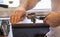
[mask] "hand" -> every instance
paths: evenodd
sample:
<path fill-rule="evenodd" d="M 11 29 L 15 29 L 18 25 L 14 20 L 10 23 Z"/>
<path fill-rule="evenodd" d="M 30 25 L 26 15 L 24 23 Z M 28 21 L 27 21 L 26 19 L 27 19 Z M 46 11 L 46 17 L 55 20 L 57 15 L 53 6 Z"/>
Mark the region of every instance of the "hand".
<path fill-rule="evenodd" d="M 15 24 L 20 21 L 24 19 L 26 13 L 25 10 L 17 9 L 10 17 L 10 22 L 13 24 Z"/>
<path fill-rule="evenodd" d="M 48 24 L 48 25 L 52 27 L 56 27 L 60 25 L 60 12 L 52 12 L 48 14 L 44 20 L 44 22 Z"/>

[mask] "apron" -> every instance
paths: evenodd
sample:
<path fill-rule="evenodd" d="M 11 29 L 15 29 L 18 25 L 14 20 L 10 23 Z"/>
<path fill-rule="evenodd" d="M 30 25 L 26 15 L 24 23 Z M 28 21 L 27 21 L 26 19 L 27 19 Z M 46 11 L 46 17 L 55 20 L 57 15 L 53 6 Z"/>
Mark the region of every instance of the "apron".
<path fill-rule="evenodd" d="M 50 27 L 50 31 L 45 35 L 48 37 L 60 37 L 60 26 L 55 27 L 53 28 L 54 27 Z"/>

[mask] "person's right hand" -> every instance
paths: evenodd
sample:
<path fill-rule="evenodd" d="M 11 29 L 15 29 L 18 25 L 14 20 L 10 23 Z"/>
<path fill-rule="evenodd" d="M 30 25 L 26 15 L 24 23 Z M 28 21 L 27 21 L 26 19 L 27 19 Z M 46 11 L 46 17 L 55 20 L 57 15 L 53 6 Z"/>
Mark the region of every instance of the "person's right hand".
<path fill-rule="evenodd" d="M 60 25 L 60 12 L 49 12 L 51 13 L 47 14 L 46 19 L 45 17 L 44 22 L 48 24 L 48 25 L 52 27 L 56 27 Z"/>
<path fill-rule="evenodd" d="M 24 19 L 26 12 L 25 10 L 18 9 L 13 12 L 15 13 L 12 13 L 11 17 L 10 15 L 10 22 L 13 24 L 15 24 L 20 21 Z"/>

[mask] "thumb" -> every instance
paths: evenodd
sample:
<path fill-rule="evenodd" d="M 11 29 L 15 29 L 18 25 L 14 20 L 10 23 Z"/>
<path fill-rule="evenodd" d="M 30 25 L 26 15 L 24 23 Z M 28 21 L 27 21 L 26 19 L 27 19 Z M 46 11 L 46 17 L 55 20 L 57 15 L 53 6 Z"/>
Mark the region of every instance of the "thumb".
<path fill-rule="evenodd" d="M 48 18 L 48 14 L 49 15 L 52 13 L 50 12 L 48 13 L 47 13 L 44 20 L 43 19 L 43 23 L 48 23 L 46 22 Z"/>

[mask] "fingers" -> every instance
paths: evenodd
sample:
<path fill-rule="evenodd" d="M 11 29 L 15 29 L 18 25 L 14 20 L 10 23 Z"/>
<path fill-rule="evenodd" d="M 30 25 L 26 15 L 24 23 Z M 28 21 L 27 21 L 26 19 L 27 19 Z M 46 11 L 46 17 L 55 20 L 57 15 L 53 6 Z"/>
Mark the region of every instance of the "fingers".
<path fill-rule="evenodd" d="M 15 24 L 19 21 L 17 17 L 15 16 L 11 16 L 10 20 L 12 21 L 9 21 L 13 24 Z M 12 19 L 12 17 L 13 17 L 13 18 Z"/>
<path fill-rule="evenodd" d="M 44 21 L 42 22 L 47 23 L 47 21 L 50 17 L 49 16 L 54 12 L 50 12 L 46 14 L 45 17 Z"/>
<path fill-rule="evenodd" d="M 20 21 L 20 19 L 19 15 L 18 15 L 14 14 L 16 15 L 11 15 L 10 20 L 11 23 L 14 24 L 15 24 Z"/>
<path fill-rule="evenodd" d="M 16 24 L 18 19 L 17 20 L 18 17 L 16 12 L 14 13 L 10 16 L 10 21 L 12 24 Z"/>
<path fill-rule="evenodd" d="M 10 17 L 10 21 L 13 25 L 14 23 L 15 18 L 14 15 L 11 15 Z"/>
<path fill-rule="evenodd" d="M 48 19 L 48 15 L 52 14 L 51 13 L 50 11 L 49 13 L 47 13 L 43 22 L 46 23 L 47 19 Z"/>
<path fill-rule="evenodd" d="M 17 15 L 14 15 L 13 18 L 12 22 L 13 20 L 13 24 L 16 24 L 17 22 L 18 20 L 19 22 L 18 17 Z"/>
<path fill-rule="evenodd" d="M 10 17 L 10 22 L 13 24 L 15 24 L 20 21 L 24 19 L 25 13 L 24 11 L 15 11 L 15 13 L 13 13 Z"/>

